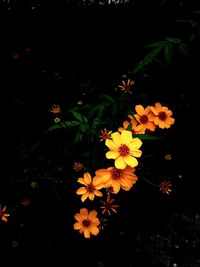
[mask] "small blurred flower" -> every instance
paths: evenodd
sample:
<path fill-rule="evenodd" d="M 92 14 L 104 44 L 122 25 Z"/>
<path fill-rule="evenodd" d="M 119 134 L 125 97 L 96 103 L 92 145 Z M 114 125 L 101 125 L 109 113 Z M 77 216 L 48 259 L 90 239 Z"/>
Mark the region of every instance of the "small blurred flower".
<path fill-rule="evenodd" d="M 31 202 L 31 199 L 29 198 L 25 198 L 21 201 L 21 205 L 27 207 L 25 206 L 29 206 Z"/>
<path fill-rule="evenodd" d="M 102 214 L 107 213 L 108 213 L 110 216 L 112 212 L 117 213 L 117 210 L 116 210 L 119 206 L 120 205 L 116 205 L 112 203 L 116 200 L 112 199 L 110 199 L 110 195 L 108 192 L 107 196 L 106 201 L 104 201 L 100 200 L 103 205 L 99 207 L 102 209 L 103 209 L 102 212 Z"/>
<path fill-rule="evenodd" d="M 130 131 L 124 130 L 120 135 L 119 131 L 112 134 L 111 135 L 112 140 L 108 139 L 106 139 L 105 145 L 111 150 L 106 153 L 106 158 L 109 159 L 114 159 L 115 161 L 115 167 L 118 169 L 124 169 L 127 165 L 131 167 L 134 167 L 138 165 L 138 161 L 137 161 L 136 157 L 141 157 L 142 151 L 138 149 L 142 146 L 142 141 L 138 138 L 133 138 L 132 136 L 132 132 Z"/>
<path fill-rule="evenodd" d="M 36 181 L 32 181 L 31 183 L 31 187 L 34 188 L 34 189 L 39 187 L 39 185 Z"/>
<path fill-rule="evenodd" d="M 84 172 L 84 176 L 82 179 L 82 177 L 78 179 L 78 183 L 80 183 L 84 185 L 84 187 L 80 187 L 76 192 L 77 195 L 82 195 L 81 200 L 83 203 L 88 197 L 90 200 L 94 200 L 95 196 L 103 197 L 102 196 L 104 195 L 98 190 L 104 187 L 103 181 L 102 183 L 100 178 L 99 180 L 99 177 L 94 177 L 93 180 L 90 174 L 91 173 L 86 172 L 85 174 Z"/>
<path fill-rule="evenodd" d="M 59 105 L 57 104 L 53 104 L 52 108 L 51 106 L 50 112 L 52 112 L 54 114 L 60 114 L 61 113 L 61 109 Z"/>
<path fill-rule="evenodd" d="M 4 206 L 4 207 L 1 211 L 1 203 L 0 205 L 0 219 L 4 221 L 5 222 L 7 222 L 7 217 L 11 215 L 7 213 L 5 213 L 6 209 L 6 206 Z"/>
<path fill-rule="evenodd" d="M 15 248 L 19 246 L 19 244 L 15 239 L 13 242 L 12 240 L 11 247 L 14 248 Z"/>
<path fill-rule="evenodd" d="M 107 225 L 107 219 L 102 217 L 101 219 L 100 217 L 100 221 L 99 228 L 100 230 L 104 230 Z"/>
<path fill-rule="evenodd" d="M 77 105 L 81 106 L 82 104 L 83 106 L 83 101 L 79 100 L 78 102 L 77 100 Z"/>
<path fill-rule="evenodd" d="M 160 186 L 160 190 L 162 193 L 170 195 L 168 194 L 170 194 L 172 190 L 171 191 L 172 184 L 168 181 L 165 181 L 161 182 Z"/>
<path fill-rule="evenodd" d="M 75 162 L 73 166 L 73 168 L 75 171 L 79 171 L 83 170 L 83 164 L 80 162 Z"/>
<path fill-rule="evenodd" d="M 165 160 L 170 161 L 168 160 L 172 160 L 172 156 L 170 154 L 166 154 L 165 156 Z"/>
<path fill-rule="evenodd" d="M 134 80 L 132 80 L 128 79 L 127 83 L 123 80 L 122 79 L 122 84 L 118 86 L 120 89 L 122 91 L 126 93 L 132 94 L 132 91 L 131 91 L 134 84 L 135 84 Z"/>
<path fill-rule="evenodd" d="M 60 121 L 60 118 L 56 118 L 58 117 L 54 118 L 54 123 L 60 123 L 61 119 Z"/>
<path fill-rule="evenodd" d="M 111 139 L 111 135 L 112 131 L 109 131 L 109 133 L 105 127 L 103 131 L 102 129 L 101 132 L 100 139 L 101 137 L 100 141 L 106 140 L 107 139 Z"/>
<path fill-rule="evenodd" d="M 83 209 L 80 209 L 80 213 L 76 213 L 74 217 L 74 218 L 78 221 L 74 223 L 74 229 L 79 231 L 82 235 L 83 232 L 85 238 L 90 238 L 91 234 L 96 236 L 99 232 L 99 228 L 98 227 L 100 223 L 100 221 L 98 217 L 97 216 L 97 211 L 95 210 L 89 211 L 85 208 L 81 208 Z"/>

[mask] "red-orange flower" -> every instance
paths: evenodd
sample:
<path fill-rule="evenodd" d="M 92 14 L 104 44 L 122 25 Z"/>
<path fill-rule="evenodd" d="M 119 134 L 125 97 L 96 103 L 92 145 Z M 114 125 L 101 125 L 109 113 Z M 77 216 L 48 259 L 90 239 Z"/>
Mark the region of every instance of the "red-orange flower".
<path fill-rule="evenodd" d="M 106 140 L 107 139 L 111 139 L 111 135 L 112 131 L 109 131 L 109 133 L 105 127 L 103 131 L 102 129 L 101 132 L 100 139 L 101 137 L 100 141 Z"/>
<path fill-rule="evenodd" d="M 61 109 L 59 105 L 57 104 L 53 104 L 50 110 L 50 112 L 55 113 L 53 114 L 57 114 L 61 113 Z"/>
<path fill-rule="evenodd" d="M 134 80 L 132 80 L 129 78 L 127 82 L 127 83 L 123 80 L 122 79 L 122 84 L 118 86 L 120 89 L 122 91 L 126 93 L 132 94 L 132 91 L 131 91 L 134 84 L 135 84 Z"/>
<path fill-rule="evenodd" d="M 171 193 L 172 189 L 171 190 L 172 184 L 168 181 L 163 180 L 165 181 L 161 182 L 160 186 L 160 190 L 161 192 L 169 195 Z"/>
<path fill-rule="evenodd" d="M 75 171 L 79 171 L 83 170 L 83 164 L 80 162 L 75 162 L 73 166 L 73 168 Z"/>
<path fill-rule="evenodd" d="M 102 214 L 107 213 L 108 213 L 110 216 L 112 212 L 117 213 L 117 210 L 116 209 L 120 206 L 112 203 L 116 200 L 114 199 L 110 199 L 110 195 L 108 192 L 107 195 L 106 201 L 104 201 L 100 200 L 103 205 L 99 207 L 102 209 Z"/>
<path fill-rule="evenodd" d="M 134 116 L 138 122 L 144 126 L 146 131 L 146 129 L 147 129 L 151 131 L 155 131 L 156 125 L 154 123 L 154 118 L 155 116 L 151 110 L 150 106 L 148 106 L 145 108 L 141 105 L 137 105 L 135 106 L 136 114 L 135 113 Z"/>
<path fill-rule="evenodd" d="M 5 222 L 7 222 L 7 217 L 11 215 L 7 213 L 5 213 L 6 209 L 6 206 L 4 206 L 4 207 L 1 211 L 1 203 L 0 205 L 0 219 L 4 221 Z"/>

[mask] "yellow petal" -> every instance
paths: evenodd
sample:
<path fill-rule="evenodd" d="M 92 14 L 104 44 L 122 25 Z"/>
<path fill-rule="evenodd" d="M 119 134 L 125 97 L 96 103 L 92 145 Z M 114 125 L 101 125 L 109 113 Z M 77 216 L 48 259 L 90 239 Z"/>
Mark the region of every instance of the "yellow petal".
<path fill-rule="evenodd" d="M 98 190 L 94 190 L 94 194 L 97 196 L 102 197 L 103 196 L 102 192 L 101 192 Z"/>
<path fill-rule="evenodd" d="M 89 198 L 92 202 L 94 200 L 95 196 L 94 192 L 89 192 Z"/>
<path fill-rule="evenodd" d="M 78 178 L 77 182 L 84 185 L 87 185 L 84 179 L 85 178 Z"/>
<path fill-rule="evenodd" d="M 126 156 L 128 157 L 124 157 L 124 160 L 126 164 L 132 167 L 134 167 L 138 165 L 138 163 L 137 159 L 131 156 Z"/>
<path fill-rule="evenodd" d="M 132 151 L 136 150 L 140 148 L 142 144 L 142 141 L 138 138 L 133 138 L 129 144 L 128 146 L 131 151 Z"/>
<path fill-rule="evenodd" d="M 141 157 L 142 153 L 142 151 L 140 150 L 134 150 L 136 151 L 131 151 L 131 156 L 139 158 L 137 157 Z"/>
<path fill-rule="evenodd" d="M 132 133 L 133 132 L 129 131 L 126 130 L 122 132 L 121 135 L 121 143 L 126 145 L 130 143 L 132 139 Z"/>
<path fill-rule="evenodd" d="M 106 154 L 106 158 L 109 159 L 117 159 L 115 158 L 119 157 L 120 153 L 117 151 L 108 151 Z"/>
<path fill-rule="evenodd" d="M 117 151 L 118 150 L 118 146 L 111 140 L 110 139 L 106 139 L 105 144 L 110 150 Z"/>
<path fill-rule="evenodd" d="M 119 156 L 115 161 L 115 167 L 118 169 L 124 169 L 126 166 L 127 165 L 124 161 L 123 157 L 121 156 Z"/>
<path fill-rule="evenodd" d="M 118 147 L 121 145 L 121 137 L 119 132 L 114 132 L 116 133 L 111 134 L 112 139 L 115 145 Z"/>
<path fill-rule="evenodd" d="M 88 198 L 89 194 L 88 192 L 84 194 L 83 194 L 81 198 L 82 203 L 83 202 Z"/>

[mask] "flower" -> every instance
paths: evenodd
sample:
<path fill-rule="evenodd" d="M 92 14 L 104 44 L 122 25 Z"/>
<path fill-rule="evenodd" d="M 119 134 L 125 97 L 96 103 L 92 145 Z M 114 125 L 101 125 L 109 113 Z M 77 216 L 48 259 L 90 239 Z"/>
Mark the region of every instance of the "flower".
<path fill-rule="evenodd" d="M 151 107 L 151 109 L 154 115 L 155 115 L 154 119 L 154 123 L 160 128 L 164 129 L 165 128 L 170 128 L 172 124 L 176 123 L 175 122 L 175 119 L 173 118 L 172 117 L 173 114 L 171 110 L 168 109 L 168 107 L 160 105 L 162 104 L 158 102 L 156 104 L 155 102 L 155 107 Z"/>
<path fill-rule="evenodd" d="M 116 205 L 112 203 L 116 200 L 112 199 L 110 199 L 110 195 L 108 192 L 107 196 L 106 201 L 99 200 L 101 201 L 103 205 L 99 207 L 102 209 L 103 209 L 102 212 L 102 214 L 107 213 L 110 215 L 111 215 L 111 212 L 117 213 L 117 210 L 116 210 L 119 206 L 120 205 Z"/>
<path fill-rule="evenodd" d="M 100 169 L 95 172 L 96 176 L 103 180 L 107 180 L 104 185 L 104 187 L 108 188 L 112 188 L 112 193 L 116 193 L 115 194 L 119 192 L 121 188 L 124 190 L 129 191 L 133 185 L 134 184 L 135 184 L 138 179 L 138 178 L 135 174 L 135 168 L 131 168 L 130 166 L 127 166 L 123 169 L 118 169 L 114 167 L 110 167 L 106 169 Z"/>
<path fill-rule="evenodd" d="M 163 180 L 165 181 L 161 182 L 160 187 L 160 191 L 163 193 L 165 193 L 169 195 L 170 194 L 172 190 L 171 191 L 172 184 L 168 181 Z"/>
<path fill-rule="evenodd" d="M 101 132 L 100 139 L 101 137 L 100 141 L 106 140 L 107 139 L 111 139 L 111 135 L 112 131 L 109 131 L 109 133 L 105 127 L 103 131 L 102 129 Z"/>
<path fill-rule="evenodd" d="M 27 197 L 26 197 L 21 201 L 21 205 L 27 207 L 25 206 L 29 206 L 31 202 L 31 199 Z"/>
<path fill-rule="evenodd" d="M 4 206 L 4 207 L 1 211 L 1 203 L 0 205 L 0 219 L 4 221 L 5 222 L 7 222 L 7 217 L 11 215 L 7 213 L 5 213 L 6 209 L 6 206 Z"/>
<path fill-rule="evenodd" d="M 133 138 L 132 136 L 132 132 L 130 131 L 124 130 L 120 135 L 119 131 L 112 134 L 111 135 L 112 140 L 108 139 L 105 141 L 106 146 L 111 150 L 106 153 L 106 158 L 115 160 L 115 167 L 118 169 L 124 169 L 127 165 L 131 167 L 134 167 L 138 165 L 138 161 L 137 161 L 136 157 L 140 157 L 142 153 L 141 149 L 140 151 L 139 149 L 142 144 L 142 141 L 138 138 Z"/>
<path fill-rule="evenodd" d="M 126 121 L 123 122 L 123 127 L 119 127 L 118 130 L 120 132 L 124 131 L 125 130 L 129 130 L 133 133 L 131 134 L 143 134 L 145 133 L 145 129 L 144 125 L 140 124 L 138 124 L 136 120 L 135 120 L 133 116 L 129 115 L 128 117 L 132 120 L 130 122 L 126 120 Z"/>
<path fill-rule="evenodd" d="M 50 112 L 54 113 L 52 114 L 57 114 L 61 113 L 61 109 L 59 105 L 57 104 L 53 104 L 50 110 Z"/>
<path fill-rule="evenodd" d="M 73 169 L 76 171 L 81 171 L 83 168 L 83 164 L 80 162 L 75 162 L 73 166 Z"/>
<path fill-rule="evenodd" d="M 89 197 L 90 200 L 94 200 L 95 196 L 99 196 L 100 197 L 104 195 L 97 189 L 100 189 L 104 187 L 104 180 L 101 181 L 101 178 L 97 177 L 95 177 L 94 176 L 93 181 L 89 172 L 85 172 L 87 173 L 84 173 L 84 177 L 78 178 L 78 181 L 79 183 L 84 185 L 84 187 L 80 187 L 76 192 L 77 195 L 82 195 L 81 200 L 83 202 Z"/>
<path fill-rule="evenodd" d="M 170 161 L 168 160 L 172 160 L 172 156 L 170 154 L 166 154 L 165 156 L 165 160 Z"/>
<path fill-rule="evenodd" d="M 144 126 L 146 131 L 146 129 L 147 129 L 151 131 L 155 131 L 156 125 L 154 123 L 154 118 L 155 116 L 151 110 L 151 107 L 149 106 L 148 105 L 145 109 L 142 105 L 136 105 L 135 108 L 136 114 L 134 114 L 134 116 L 138 122 Z"/>
<path fill-rule="evenodd" d="M 99 230 L 98 226 L 100 223 L 100 221 L 98 217 L 97 216 L 97 211 L 95 210 L 89 211 L 85 208 L 81 208 L 83 209 L 80 209 L 80 213 L 76 213 L 74 216 L 74 218 L 78 221 L 74 223 L 74 229 L 79 231 L 82 235 L 83 232 L 85 238 L 90 238 L 91 234 L 96 236 L 99 232 Z"/>
<path fill-rule="evenodd" d="M 125 92 L 126 93 L 132 94 L 131 89 L 132 91 L 132 87 L 135 83 L 134 80 L 132 80 L 128 79 L 127 84 L 123 79 L 122 81 L 122 85 L 117 86 L 121 89 L 120 90 Z"/>

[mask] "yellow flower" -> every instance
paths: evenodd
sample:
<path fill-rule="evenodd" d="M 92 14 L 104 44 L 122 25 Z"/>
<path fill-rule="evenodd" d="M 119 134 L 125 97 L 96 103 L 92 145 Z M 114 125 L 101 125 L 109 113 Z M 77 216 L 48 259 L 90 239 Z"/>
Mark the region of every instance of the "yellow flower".
<path fill-rule="evenodd" d="M 98 177 L 94 177 L 92 181 L 92 179 L 90 173 L 86 172 L 85 174 L 84 172 L 84 177 L 78 178 L 78 181 L 79 183 L 84 185 L 84 187 L 80 187 L 76 192 L 77 195 L 82 195 L 81 200 L 83 202 L 89 197 L 90 200 L 94 200 L 95 196 L 103 197 L 102 196 L 104 195 L 98 190 L 104 187 L 104 180 Z"/>
<path fill-rule="evenodd" d="M 116 200 L 112 199 L 110 199 L 110 195 L 108 192 L 107 196 L 106 201 L 99 200 L 101 201 L 103 205 L 99 207 L 102 209 L 103 209 L 102 212 L 102 214 L 107 213 L 110 215 L 111 215 L 111 212 L 117 213 L 117 210 L 116 210 L 119 206 L 120 205 L 116 205 L 112 203 Z"/>
<path fill-rule="evenodd" d="M 115 194 L 119 192 L 121 188 L 124 190 L 129 191 L 133 185 L 134 184 L 135 184 L 138 179 L 134 172 L 135 172 L 135 168 L 131 168 L 130 166 L 127 166 L 123 169 L 118 169 L 114 167 L 110 167 L 106 169 L 100 169 L 95 172 L 96 176 L 100 178 L 99 179 L 103 180 L 104 179 L 106 181 L 104 185 L 104 187 L 108 188 L 112 188 L 112 193 L 116 193 Z"/>
<path fill-rule="evenodd" d="M 168 181 L 163 180 L 165 181 L 161 182 L 160 187 L 160 191 L 163 193 L 165 193 L 169 195 L 170 194 L 172 190 L 171 191 L 172 184 Z"/>
<path fill-rule="evenodd" d="M 89 212 L 86 208 L 82 208 L 81 210 L 80 208 L 80 213 L 76 213 L 74 217 L 74 218 L 78 221 L 74 223 L 74 229 L 79 231 L 82 235 L 83 232 L 85 238 L 90 238 L 91 234 L 96 236 L 99 232 L 99 230 L 98 226 L 100 223 L 100 221 L 98 217 L 97 216 L 97 211 L 93 210 Z"/>
<path fill-rule="evenodd" d="M 112 131 L 109 131 L 109 133 L 105 127 L 103 131 L 102 129 L 101 132 L 100 139 L 101 137 L 100 141 L 107 140 L 105 139 L 110 139 L 111 137 L 111 135 Z"/>
<path fill-rule="evenodd" d="M 173 114 L 172 111 L 167 108 L 168 107 L 162 106 L 159 102 L 155 104 L 155 107 L 152 106 L 151 109 L 154 115 L 155 115 L 154 119 L 154 123 L 160 128 L 164 129 L 165 128 L 169 128 L 175 123 L 175 119 L 173 118 L 172 117 Z"/>
<path fill-rule="evenodd" d="M 154 118 L 155 116 L 151 110 L 150 106 L 148 106 L 145 108 L 141 105 L 137 105 L 135 106 L 136 114 L 134 116 L 138 122 L 144 126 L 146 131 L 146 129 L 147 129 L 151 131 L 155 131 L 156 125 L 154 123 Z"/>
<path fill-rule="evenodd" d="M 120 135 L 119 131 L 112 134 L 111 135 L 112 140 L 108 139 L 105 141 L 106 146 L 111 150 L 106 153 L 106 158 L 115 160 L 115 167 L 118 169 L 124 169 L 127 165 L 131 167 L 134 167 L 138 165 L 138 161 L 137 161 L 136 157 L 140 157 L 142 153 L 141 149 L 140 151 L 139 149 L 142 144 L 142 141 L 138 138 L 133 138 L 132 136 L 132 132 L 130 131 L 124 130 Z"/>
<path fill-rule="evenodd" d="M 4 206 L 4 207 L 1 211 L 1 203 L 0 205 L 0 219 L 4 221 L 5 222 L 7 222 L 7 217 L 11 215 L 7 213 L 5 213 L 6 209 L 6 206 Z"/>

